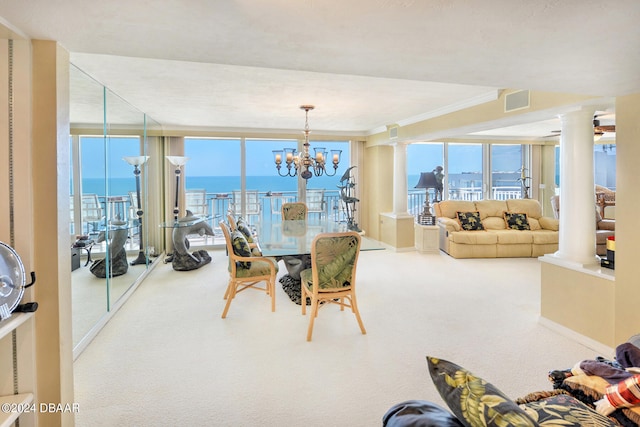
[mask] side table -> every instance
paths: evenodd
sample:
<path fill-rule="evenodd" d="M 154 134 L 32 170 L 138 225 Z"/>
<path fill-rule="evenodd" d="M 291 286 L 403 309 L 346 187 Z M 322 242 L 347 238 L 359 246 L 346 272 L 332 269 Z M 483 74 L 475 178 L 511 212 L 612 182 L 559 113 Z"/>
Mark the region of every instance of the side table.
<path fill-rule="evenodd" d="M 422 253 L 439 253 L 439 227 L 431 225 L 421 225 L 416 223 L 414 226 L 414 237 L 416 250 Z"/>

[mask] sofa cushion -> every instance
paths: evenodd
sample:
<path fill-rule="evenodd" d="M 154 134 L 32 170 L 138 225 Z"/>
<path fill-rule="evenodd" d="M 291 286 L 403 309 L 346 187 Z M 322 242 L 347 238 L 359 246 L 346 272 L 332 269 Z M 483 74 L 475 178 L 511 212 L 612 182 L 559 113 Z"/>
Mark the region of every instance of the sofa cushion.
<path fill-rule="evenodd" d="M 481 219 L 485 220 L 484 219 L 488 217 L 497 217 L 502 218 L 504 212 L 508 210 L 506 201 L 502 200 L 496 200 L 486 199 L 488 200 L 475 201 L 476 210 L 480 212 Z"/>
<path fill-rule="evenodd" d="M 480 231 L 459 231 L 461 232 L 450 233 L 449 235 L 450 241 L 460 244 L 481 245 L 495 245 L 497 242 L 497 238 L 496 234 L 492 232 Z"/>
<path fill-rule="evenodd" d="M 456 212 L 460 211 L 463 212 L 467 212 L 476 211 L 475 203 L 471 201 L 450 200 L 446 200 L 435 204 L 435 208 L 436 216 L 442 216 L 450 218 L 456 218 Z"/>
<path fill-rule="evenodd" d="M 444 408 L 432 402 L 421 400 L 411 400 L 399 403 L 390 408 L 384 415 L 382 421 L 383 427 L 464 427 L 464 425 L 450 412 Z"/>
<path fill-rule="evenodd" d="M 539 245 L 558 244 L 558 233 L 554 231 L 548 230 L 539 230 L 531 233 L 533 244 L 535 245 Z"/>
<path fill-rule="evenodd" d="M 554 218 L 546 217 L 539 217 L 541 218 L 537 218 L 539 222 L 541 227 L 545 230 L 558 231 L 559 229 L 559 220 Z"/>
<path fill-rule="evenodd" d="M 506 201 L 509 212 L 513 212 L 526 213 L 528 217 L 539 219 L 542 215 L 542 208 L 540 204 L 537 200 L 533 199 L 509 199 Z"/>
<path fill-rule="evenodd" d="M 531 230 L 528 222 L 526 213 L 504 212 L 504 217 L 506 224 L 506 228 L 514 230 Z"/>
<path fill-rule="evenodd" d="M 456 212 L 456 217 L 458 220 L 462 229 L 466 231 L 480 230 L 484 230 L 482 223 L 480 219 L 480 215 L 478 211 L 471 212 Z"/>
<path fill-rule="evenodd" d="M 430 375 L 437 390 L 450 409 L 465 426 L 471 427 L 486 426 L 507 427 L 512 426 L 516 427 L 538 426 L 530 416 L 496 387 L 481 378 L 474 375 L 465 369 L 451 362 L 427 356 Z"/>
<path fill-rule="evenodd" d="M 534 231 L 539 230 L 543 229 L 542 228 L 538 219 L 529 217 L 528 216 L 527 220 L 529 224 L 530 230 Z"/>
<path fill-rule="evenodd" d="M 502 245 L 509 244 L 531 244 L 533 241 L 533 233 L 529 231 L 509 230 L 503 230 L 499 231 L 497 230 L 492 232 L 495 233 L 497 237 L 497 243 Z"/>
<path fill-rule="evenodd" d="M 503 217 L 502 215 L 498 217 L 487 217 L 482 220 L 483 225 L 486 230 L 504 230 L 506 229 L 506 225 Z"/>

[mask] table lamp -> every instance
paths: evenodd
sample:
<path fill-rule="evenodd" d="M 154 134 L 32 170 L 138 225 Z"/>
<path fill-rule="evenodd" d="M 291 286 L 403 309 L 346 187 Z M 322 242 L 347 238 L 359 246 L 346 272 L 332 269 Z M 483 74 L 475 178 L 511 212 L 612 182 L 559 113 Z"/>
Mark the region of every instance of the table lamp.
<path fill-rule="evenodd" d="M 438 184 L 435 176 L 433 172 L 422 172 L 418 182 L 414 188 L 422 188 L 426 189 L 425 202 L 422 214 L 418 214 L 417 222 L 422 225 L 435 225 L 435 216 L 431 212 L 429 197 L 429 188 L 437 188 Z"/>

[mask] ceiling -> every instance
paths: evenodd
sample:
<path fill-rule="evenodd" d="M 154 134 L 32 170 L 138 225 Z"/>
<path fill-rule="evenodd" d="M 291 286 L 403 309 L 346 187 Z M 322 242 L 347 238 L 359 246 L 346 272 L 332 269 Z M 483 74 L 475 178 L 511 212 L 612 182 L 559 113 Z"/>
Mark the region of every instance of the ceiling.
<path fill-rule="evenodd" d="M 640 3 L 636 0 L 609 2 L 586 0 L 491 1 L 463 0 L 176 0 L 168 1 L 0 0 L 0 16 L 12 30 L 32 39 L 56 40 L 70 52 L 71 62 L 167 128 L 285 130 L 302 129 L 305 115 L 298 107 L 303 103 L 317 106 L 308 116 L 312 131 L 371 134 L 395 123 L 407 123 L 478 103 L 504 88 L 524 89 L 612 97 L 640 92 Z M 542 137 L 559 128 L 558 120 L 548 116 L 540 123 L 480 130 L 479 137 L 496 134 Z"/>

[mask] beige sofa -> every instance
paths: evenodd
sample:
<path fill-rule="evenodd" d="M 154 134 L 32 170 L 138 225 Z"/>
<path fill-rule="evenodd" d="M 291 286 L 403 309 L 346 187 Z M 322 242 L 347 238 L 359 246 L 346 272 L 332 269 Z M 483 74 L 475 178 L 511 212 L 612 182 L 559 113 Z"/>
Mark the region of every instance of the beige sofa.
<path fill-rule="evenodd" d="M 435 213 L 437 218 L 437 224 L 440 228 L 440 249 L 455 258 L 529 257 L 538 257 L 558 250 L 558 219 L 542 216 L 541 204 L 536 200 L 530 199 L 512 199 L 510 200 L 494 200 L 470 201 L 447 200 L 434 204 Z M 482 225 L 485 230 L 475 231 L 469 231 L 463 230 L 457 218 L 457 212 L 479 212 Z M 526 214 L 530 230 L 513 230 L 507 228 L 504 216 L 505 212 Z"/>

